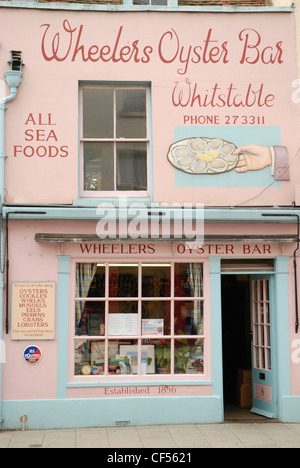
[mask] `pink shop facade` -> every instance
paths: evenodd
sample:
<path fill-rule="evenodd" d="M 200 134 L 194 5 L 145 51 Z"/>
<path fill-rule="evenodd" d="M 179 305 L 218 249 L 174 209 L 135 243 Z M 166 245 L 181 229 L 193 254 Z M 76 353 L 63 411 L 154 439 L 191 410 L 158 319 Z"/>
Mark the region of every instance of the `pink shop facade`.
<path fill-rule="evenodd" d="M 84 11 L 69 4 L 60 8 L 29 2 L 26 8 L 0 2 L 0 52 L 1 314 L 1 414 L 1 429 L 20 428 L 20 417 L 27 415 L 27 428 L 77 427 L 177 423 L 224 422 L 229 407 L 253 416 L 291 422 L 300 422 L 300 340 L 298 307 L 300 186 L 299 137 L 299 99 L 295 18 L 293 8 L 203 10 L 161 7 L 156 9 L 88 6 Z"/>

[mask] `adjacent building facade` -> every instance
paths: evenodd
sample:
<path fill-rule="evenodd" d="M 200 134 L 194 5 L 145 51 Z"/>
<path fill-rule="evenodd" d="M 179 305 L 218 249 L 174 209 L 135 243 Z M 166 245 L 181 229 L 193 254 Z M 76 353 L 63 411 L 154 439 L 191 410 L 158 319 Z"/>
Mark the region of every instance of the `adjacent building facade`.
<path fill-rule="evenodd" d="M 299 247 L 300 186 L 299 129 L 300 85 L 297 64 L 297 9 L 284 2 L 232 2 L 125 4 L 94 2 L 0 2 L 0 81 L 1 298 L 1 428 L 18 428 L 22 416 L 26 415 L 28 428 L 41 428 L 147 424 L 224 422 L 228 406 L 233 404 L 257 414 L 282 421 L 300 422 Z"/>

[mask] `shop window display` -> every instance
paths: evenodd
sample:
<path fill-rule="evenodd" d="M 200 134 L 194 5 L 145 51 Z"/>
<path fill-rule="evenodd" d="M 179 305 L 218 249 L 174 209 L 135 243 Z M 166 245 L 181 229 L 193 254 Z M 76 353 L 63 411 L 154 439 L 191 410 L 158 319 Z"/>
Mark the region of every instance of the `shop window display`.
<path fill-rule="evenodd" d="M 204 374 L 204 354 L 205 340 L 204 317 L 203 276 L 203 265 L 187 263 L 149 264 L 77 263 L 76 268 L 76 291 L 75 304 L 74 369 L 75 375 L 92 375 L 96 376 L 170 374 Z"/>

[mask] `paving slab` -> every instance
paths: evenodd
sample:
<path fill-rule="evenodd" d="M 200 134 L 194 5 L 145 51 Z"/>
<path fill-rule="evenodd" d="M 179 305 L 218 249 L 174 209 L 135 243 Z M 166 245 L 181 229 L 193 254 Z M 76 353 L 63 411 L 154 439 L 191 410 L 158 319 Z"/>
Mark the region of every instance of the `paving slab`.
<path fill-rule="evenodd" d="M 300 448 L 300 424 L 270 423 L 239 423 L 208 424 L 165 425 L 87 428 L 14 431 L 0 431 L 0 448 L 80 448 L 127 449 L 173 449 L 180 448 L 184 449 L 211 448 Z"/>

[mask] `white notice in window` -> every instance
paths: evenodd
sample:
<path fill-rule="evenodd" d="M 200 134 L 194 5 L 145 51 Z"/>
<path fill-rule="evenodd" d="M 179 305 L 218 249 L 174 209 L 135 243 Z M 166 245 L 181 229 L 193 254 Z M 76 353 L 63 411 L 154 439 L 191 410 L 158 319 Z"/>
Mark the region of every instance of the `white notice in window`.
<path fill-rule="evenodd" d="M 122 314 L 114 313 L 109 315 L 109 323 L 108 332 L 109 336 L 130 336 L 138 334 L 138 314 Z"/>

